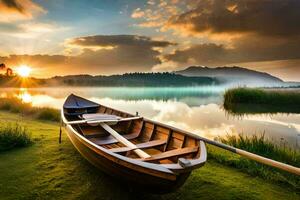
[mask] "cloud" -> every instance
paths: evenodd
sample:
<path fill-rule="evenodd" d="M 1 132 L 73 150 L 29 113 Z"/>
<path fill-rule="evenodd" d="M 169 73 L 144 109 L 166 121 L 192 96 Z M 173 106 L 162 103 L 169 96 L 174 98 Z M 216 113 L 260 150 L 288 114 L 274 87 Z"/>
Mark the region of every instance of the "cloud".
<path fill-rule="evenodd" d="M 143 10 L 142 12 L 140 8 L 136 8 L 138 9 L 135 9 L 131 15 L 132 18 L 140 18 L 144 16 L 145 14 Z"/>
<path fill-rule="evenodd" d="M 67 49 L 71 44 L 71 48 L 78 48 L 82 51 L 77 55 L 68 56 L 60 55 L 14 55 L 0 58 L 0 62 L 6 63 L 9 66 L 14 66 L 22 64 L 27 64 L 39 70 L 44 70 L 46 76 L 53 76 L 59 74 L 121 74 L 127 72 L 150 71 L 153 66 L 161 63 L 159 57 L 160 53 L 159 48 L 163 48 L 174 44 L 167 41 L 162 41 L 154 40 L 148 37 L 135 35 L 98 35 L 94 36 L 91 36 L 75 38 L 66 41 Z M 111 46 L 114 48 L 101 48 L 104 47 L 109 47 Z M 40 77 L 41 75 L 43 71 L 39 71 Z"/>
<path fill-rule="evenodd" d="M 42 35 L 45 37 L 46 35 L 44 34 L 49 34 L 61 31 L 64 31 L 68 29 L 68 27 L 62 27 L 54 23 L 43 23 L 33 22 L 13 23 L 1 23 L 0 21 L 0 36 L 7 38 L 5 39 L 11 38 L 11 40 L 15 40 L 16 38 L 29 39 L 33 39 Z"/>
<path fill-rule="evenodd" d="M 298 36 L 300 33 L 300 27 L 298 23 L 300 20 L 300 0 L 235 0 L 184 0 L 180 1 L 166 0 L 161 0 L 149 5 L 143 10 L 139 10 L 140 12 L 144 12 L 143 21 L 139 22 L 143 27 L 152 27 L 149 25 L 159 25 L 161 31 L 172 30 L 178 34 L 188 36 L 198 36 L 227 35 L 227 37 L 234 35 L 249 34 L 256 34 L 264 36 L 277 37 L 287 37 Z"/>
<path fill-rule="evenodd" d="M 74 62 L 79 63 L 88 63 L 92 68 L 96 70 L 100 68 L 105 73 L 115 73 L 135 71 L 149 71 L 153 65 L 159 64 L 161 60 L 157 57 L 161 54 L 159 48 L 163 48 L 175 44 L 167 41 L 155 40 L 145 36 L 133 35 L 94 35 L 96 36 L 91 36 L 75 38 L 67 41 L 67 46 L 76 47 L 82 49 L 83 52 L 74 59 Z"/>
<path fill-rule="evenodd" d="M 133 35 L 97 35 L 93 36 L 90 36 L 82 37 L 71 39 L 67 41 L 67 44 L 75 46 L 82 48 L 97 47 L 123 47 L 136 46 L 148 48 L 159 47 L 166 47 L 170 45 L 174 45 L 176 44 L 166 41 L 153 40 L 150 38 L 145 36 Z"/>
<path fill-rule="evenodd" d="M 20 12 L 23 12 L 24 10 L 23 6 L 21 4 L 20 5 L 18 1 L 14 0 L 2 0 L 2 2 L 1 0 L 2 4 L 6 6 L 7 8 L 14 9 Z"/>
<path fill-rule="evenodd" d="M 0 0 L 0 11 L 1 13 L 0 18 L 0 22 L 11 22 L 25 20 L 29 20 L 42 13 L 46 13 L 46 10 L 42 7 L 36 3 L 35 3 L 31 0 Z"/>
<path fill-rule="evenodd" d="M 173 52 L 160 56 L 162 63 L 155 65 L 152 70 L 173 70 L 177 67 L 191 65 L 206 65 L 210 66 L 229 65 L 233 63 L 246 63 L 271 62 L 279 60 L 291 60 L 300 58 L 300 26 L 298 25 L 300 20 L 300 1 L 296 0 L 287 0 L 283 1 L 279 0 L 184 0 L 180 1 L 174 0 L 159 0 L 153 1 L 142 10 L 146 14 L 138 21 L 140 28 L 154 28 L 164 34 L 168 35 L 171 33 L 173 38 L 178 38 L 178 42 L 184 40 L 191 43 L 184 47 L 179 44 Z"/>
<path fill-rule="evenodd" d="M 21 32 L 24 30 L 21 27 L 15 24 L 11 23 L 1 23 L 0 21 L 0 33 L 10 33 Z"/>
<path fill-rule="evenodd" d="M 185 0 L 187 6 L 182 13 L 170 15 L 168 20 L 163 26 L 164 29 L 168 29 L 179 30 L 188 34 L 193 35 L 210 33 L 213 34 L 230 34 L 253 33 L 270 36 L 285 36 L 300 35 L 300 27 L 298 23 L 300 19 L 300 1 L 296 0 L 241 0 L 209 0 L 193 1 Z"/>
<path fill-rule="evenodd" d="M 186 49 L 181 50 L 177 50 L 170 54 L 163 56 L 168 61 L 172 61 L 177 62 L 183 64 L 214 65 L 214 66 L 231 64 L 232 63 L 250 62 L 271 61 L 277 60 L 300 59 L 300 37 L 294 38 L 293 43 L 288 39 L 283 38 L 279 38 L 275 39 L 267 37 L 259 37 L 254 35 L 244 38 L 236 39 L 233 44 L 229 46 L 221 44 L 210 43 L 198 44 L 193 45 Z"/>

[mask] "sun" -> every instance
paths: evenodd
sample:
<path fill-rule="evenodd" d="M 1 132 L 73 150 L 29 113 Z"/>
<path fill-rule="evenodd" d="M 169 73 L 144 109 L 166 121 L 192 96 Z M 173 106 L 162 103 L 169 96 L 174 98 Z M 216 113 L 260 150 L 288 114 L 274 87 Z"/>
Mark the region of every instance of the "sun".
<path fill-rule="evenodd" d="M 30 74 L 32 70 L 29 66 L 26 65 L 23 65 L 19 66 L 16 70 L 18 75 L 22 77 L 28 77 Z"/>

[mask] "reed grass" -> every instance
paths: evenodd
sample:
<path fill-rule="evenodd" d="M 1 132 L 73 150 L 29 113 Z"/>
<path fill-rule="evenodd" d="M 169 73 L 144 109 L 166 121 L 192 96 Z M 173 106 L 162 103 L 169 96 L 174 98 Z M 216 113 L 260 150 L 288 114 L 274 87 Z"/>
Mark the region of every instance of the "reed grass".
<path fill-rule="evenodd" d="M 220 142 L 254 153 L 282 162 L 300 167 L 300 152 L 290 148 L 283 146 L 276 145 L 272 142 L 266 139 L 265 138 L 264 133 L 259 136 L 255 135 L 248 137 L 241 134 L 237 136 L 232 135 L 228 135 L 224 138 L 219 138 Z"/>
<path fill-rule="evenodd" d="M 283 184 L 294 188 L 298 190 L 300 189 L 300 178 L 295 175 L 261 164 L 223 150 L 217 148 L 212 146 L 208 146 L 208 156 L 213 159 L 222 164 L 236 168 L 237 168 L 253 176 L 256 176 Z M 263 134 L 259 136 L 255 135 L 249 137 L 241 135 L 236 136 L 232 135 L 228 135 L 225 137 L 220 137 L 217 139 L 221 142 L 265 157 L 281 162 L 295 166 L 300 168 L 300 152 L 292 149 L 285 146 L 276 145 L 270 141 L 265 138 Z"/>
<path fill-rule="evenodd" d="M 252 114 L 271 113 L 269 114 L 284 113 L 300 113 L 300 92 L 295 90 L 258 89 L 256 88 L 233 88 L 235 89 L 230 89 L 225 92 L 224 97 L 223 108 L 230 114 L 237 115 Z"/>
<path fill-rule="evenodd" d="M 11 124 L 9 124 L 0 128 L 0 152 L 2 151 L 6 151 L 15 148 L 28 146 L 28 145 L 32 144 L 31 135 L 25 127 L 21 126 L 17 123 L 13 125 Z"/>
<path fill-rule="evenodd" d="M 238 88 L 235 88 L 227 90 L 224 95 L 224 103 L 225 107 L 227 105 L 239 103 L 250 104 L 259 104 L 278 105 L 282 106 L 283 105 L 289 105 L 287 106 L 295 105 L 299 105 L 300 101 L 300 92 L 296 92 L 295 90 L 270 90 L 255 88 L 251 88 L 242 87 Z"/>
<path fill-rule="evenodd" d="M 31 105 L 28 103 L 23 103 L 20 99 L 14 98 L 1 98 L 0 103 L 0 110 L 2 110 L 9 111 L 15 113 L 30 113 L 32 109 Z"/>
<path fill-rule="evenodd" d="M 43 120 L 56 121 L 56 122 L 60 121 L 60 114 L 58 110 L 51 108 L 35 108 L 37 111 L 37 119 Z"/>
<path fill-rule="evenodd" d="M 59 110 L 53 109 L 54 108 L 38 107 L 34 107 L 29 103 L 25 103 L 20 100 L 21 99 L 15 98 L 1 98 L 0 101 L 0 110 L 7 111 L 14 113 L 20 113 L 20 114 L 33 116 L 33 118 L 41 120 L 55 121 L 56 122 L 60 121 L 60 115 Z"/>

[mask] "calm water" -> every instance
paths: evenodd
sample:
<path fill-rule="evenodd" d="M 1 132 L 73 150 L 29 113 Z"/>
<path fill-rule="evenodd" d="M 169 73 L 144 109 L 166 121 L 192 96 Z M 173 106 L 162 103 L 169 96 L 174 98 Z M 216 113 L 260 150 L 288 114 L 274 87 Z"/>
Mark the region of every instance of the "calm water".
<path fill-rule="evenodd" d="M 227 134 L 237 134 L 241 133 L 250 135 L 255 134 L 259 135 L 264 134 L 268 138 L 276 143 L 300 149 L 300 114 L 295 114 L 249 115 L 241 117 L 231 116 L 222 109 L 222 96 L 225 89 L 221 87 L 200 87 L 178 88 L 90 88 L 47 88 L 25 89 L 0 89 L 0 97 L 16 96 L 26 102 L 31 102 L 33 106 L 60 108 L 66 96 L 72 93 L 85 97 L 93 101 L 121 110 L 133 113 L 138 111 L 140 115 L 184 129 L 209 138 L 214 138 L 218 136 L 223 136 Z"/>

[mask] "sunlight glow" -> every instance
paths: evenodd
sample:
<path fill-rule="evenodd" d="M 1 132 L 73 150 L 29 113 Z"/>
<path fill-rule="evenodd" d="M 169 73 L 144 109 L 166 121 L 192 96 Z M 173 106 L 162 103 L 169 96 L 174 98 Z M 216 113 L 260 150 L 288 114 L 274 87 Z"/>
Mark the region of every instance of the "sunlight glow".
<path fill-rule="evenodd" d="M 32 95 L 28 92 L 26 88 L 20 88 L 19 94 L 16 96 L 24 103 L 31 103 L 32 101 Z"/>
<path fill-rule="evenodd" d="M 25 65 L 23 65 L 19 66 L 16 70 L 17 70 L 17 74 L 22 77 L 28 77 L 30 74 L 32 70 L 29 66 Z"/>

